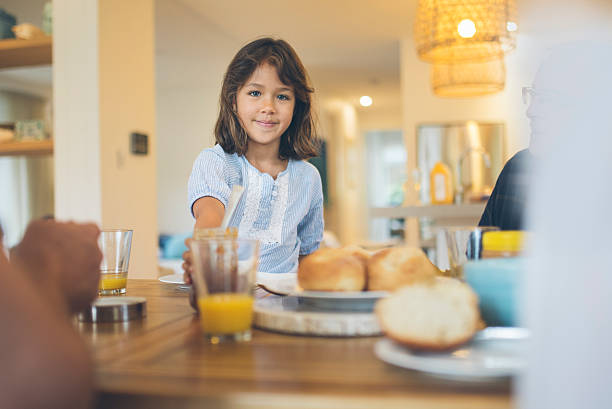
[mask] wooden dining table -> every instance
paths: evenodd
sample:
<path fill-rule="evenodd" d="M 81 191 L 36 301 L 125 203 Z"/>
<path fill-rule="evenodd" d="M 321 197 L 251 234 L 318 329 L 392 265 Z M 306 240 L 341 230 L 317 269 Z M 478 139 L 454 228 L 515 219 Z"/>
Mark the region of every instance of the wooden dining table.
<path fill-rule="evenodd" d="M 90 343 L 95 361 L 96 408 L 292 408 L 369 408 L 445 408 L 495 409 L 512 407 L 512 382 L 507 379 L 484 383 L 442 379 L 387 364 L 374 355 L 374 345 L 381 337 L 334 338 L 288 335 L 255 329 L 250 342 L 210 344 L 202 334 L 197 315 L 189 304 L 187 291 L 175 285 L 161 283 L 155 280 L 129 280 L 126 295 L 146 297 L 148 314 L 142 319 L 118 323 L 76 323 L 81 334 Z"/>

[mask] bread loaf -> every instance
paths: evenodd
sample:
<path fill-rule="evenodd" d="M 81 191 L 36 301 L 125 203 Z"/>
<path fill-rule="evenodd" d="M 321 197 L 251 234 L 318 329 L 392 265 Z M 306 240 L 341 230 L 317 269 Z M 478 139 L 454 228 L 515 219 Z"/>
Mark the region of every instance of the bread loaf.
<path fill-rule="evenodd" d="M 355 250 L 351 249 L 325 248 L 316 251 L 306 257 L 300 262 L 298 270 L 298 283 L 301 288 L 305 290 L 316 291 L 361 291 L 365 289 L 366 281 L 366 264 L 363 260 L 366 256 L 362 254 L 355 254 Z"/>
<path fill-rule="evenodd" d="M 441 272 L 432 264 L 423 251 L 417 248 L 405 247 L 395 247 L 384 249 L 379 251 L 369 258 L 367 265 L 368 277 L 368 290 L 375 291 L 392 291 L 402 286 L 424 280 L 431 280 Z"/>
<path fill-rule="evenodd" d="M 436 350 L 443 350 L 455 347 L 470 340 L 479 328 L 480 320 L 477 296 L 468 285 L 455 279 L 444 277 L 438 277 L 430 282 L 421 282 L 403 287 L 390 296 L 379 301 L 374 308 L 381 327 L 387 336 L 399 343 L 403 344 L 415 349 Z"/>

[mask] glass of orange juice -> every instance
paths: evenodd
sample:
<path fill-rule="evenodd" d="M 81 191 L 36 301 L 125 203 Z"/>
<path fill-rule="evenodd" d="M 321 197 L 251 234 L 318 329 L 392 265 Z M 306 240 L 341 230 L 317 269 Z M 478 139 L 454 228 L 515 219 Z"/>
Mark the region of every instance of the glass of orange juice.
<path fill-rule="evenodd" d="M 100 269 L 101 275 L 99 285 L 99 295 L 116 295 L 125 294 L 126 288 L 132 237 L 133 230 L 115 229 L 117 230 L 102 230 L 99 239 L 99 244 L 103 257 Z"/>
<path fill-rule="evenodd" d="M 193 255 L 193 280 L 196 290 L 198 310 L 203 331 L 209 341 L 215 343 L 226 341 L 246 341 L 251 339 L 251 328 L 253 313 L 253 292 L 259 254 L 259 244 L 257 240 L 222 238 L 209 238 L 192 241 L 191 248 Z"/>

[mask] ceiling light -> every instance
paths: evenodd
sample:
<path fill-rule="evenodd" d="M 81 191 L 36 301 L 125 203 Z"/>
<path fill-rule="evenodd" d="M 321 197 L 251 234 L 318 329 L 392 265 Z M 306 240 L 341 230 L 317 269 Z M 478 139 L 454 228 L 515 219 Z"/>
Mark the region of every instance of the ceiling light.
<path fill-rule="evenodd" d="M 361 96 L 360 98 L 360 102 L 361 106 L 367 107 L 372 105 L 373 100 L 372 99 L 370 96 Z"/>
<path fill-rule="evenodd" d="M 476 31 L 476 27 L 473 21 L 469 19 L 463 19 L 458 25 L 458 31 L 459 35 L 463 38 L 471 38 L 475 35 Z"/>
<path fill-rule="evenodd" d="M 419 0 L 415 24 L 415 39 L 419 58 L 430 63 L 454 64 L 464 62 L 482 62 L 502 57 L 507 52 L 515 48 L 516 42 L 515 31 L 508 29 L 514 27 L 507 22 L 516 22 L 516 0 Z"/>
<path fill-rule="evenodd" d="M 507 29 L 509 32 L 513 32 L 517 31 L 518 27 L 517 23 L 516 23 L 512 21 L 508 21 L 507 24 Z"/>

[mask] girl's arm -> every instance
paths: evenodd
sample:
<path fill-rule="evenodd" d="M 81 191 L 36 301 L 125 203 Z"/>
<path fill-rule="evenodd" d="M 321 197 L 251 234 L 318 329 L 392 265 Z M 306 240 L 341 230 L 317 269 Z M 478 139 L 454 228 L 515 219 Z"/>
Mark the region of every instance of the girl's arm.
<path fill-rule="evenodd" d="M 301 240 L 300 256 L 298 262 L 304 257 L 318 249 L 323 238 L 324 225 L 323 212 L 323 202 L 322 183 L 318 171 L 312 166 L 313 173 L 312 174 L 313 181 L 311 194 L 312 198 L 310 208 L 308 212 L 298 225 L 298 235 Z"/>
<path fill-rule="evenodd" d="M 220 226 L 224 216 L 225 208 L 221 201 L 212 197 L 208 196 L 198 199 L 193 206 L 193 212 L 196 219 L 195 228 L 212 228 Z"/>
<path fill-rule="evenodd" d="M 194 228 L 214 228 L 220 226 L 224 215 L 225 208 L 221 201 L 215 198 L 208 196 L 198 199 L 193 206 L 193 213 L 196 220 Z M 186 283 L 191 284 L 192 264 L 191 254 L 190 250 L 184 252 L 182 257 L 184 261 L 182 266 L 184 271 L 183 279 Z M 190 246 L 191 238 L 187 238 L 185 241 L 186 246 L 190 249 Z"/>

